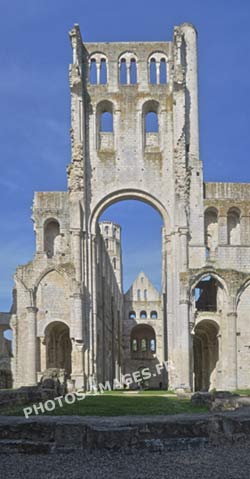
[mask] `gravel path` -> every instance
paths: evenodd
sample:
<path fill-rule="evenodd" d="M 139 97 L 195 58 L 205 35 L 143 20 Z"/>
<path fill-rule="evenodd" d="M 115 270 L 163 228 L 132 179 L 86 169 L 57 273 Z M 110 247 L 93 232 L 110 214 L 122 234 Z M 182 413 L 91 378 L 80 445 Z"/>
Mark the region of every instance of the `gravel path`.
<path fill-rule="evenodd" d="M 214 479 L 236 479 L 240 478 L 248 479 L 250 475 L 250 444 L 213 447 L 209 446 L 197 449 L 176 451 L 150 452 L 146 450 L 123 452 L 110 452 L 97 450 L 90 452 L 44 455 L 0 454 L 0 474 L 3 479 L 13 478 L 18 479 L 60 479 L 64 478 L 73 479 L 81 479 L 86 478 L 90 479 L 105 478 L 123 479 L 171 478 L 176 479 L 190 477 L 194 479 L 205 479 L 210 477 Z"/>

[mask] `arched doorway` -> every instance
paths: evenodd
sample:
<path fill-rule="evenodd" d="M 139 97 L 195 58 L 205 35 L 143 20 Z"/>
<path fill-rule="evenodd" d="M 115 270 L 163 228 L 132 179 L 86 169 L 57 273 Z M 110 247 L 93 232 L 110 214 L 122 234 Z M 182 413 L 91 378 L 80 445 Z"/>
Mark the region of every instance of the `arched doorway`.
<path fill-rule="evenodd" d="M 163 217 L 163 212 L 156 202 L 152 205 L 147 195 L 127 192 L 123 194 L 121 192 L 111 199 L 107 199 L 101 204 L 92 219 L 93 233 L 95 233 L 95 242 L 92 246 L 93 255 L 96 259 L 96 268 L 93 272 L 96 282 L 93 299 L 93 311 L 96 311 L 98 348 L 97 369 L 101 372 L 100 376 L 105 380 L 110 375 L 109 354 L 112 353 L 112 362 L 115 368 L 120 367 L 122 374 L 132 372 L 141 365 L 133 363 L 133 359 L 130 354 L 130 340 L 131 322 L 136 323 L 135 317 L 144 322 L 150 321 L 150 311 L 154 309 L 161 310 L 156 335 L 163 336 L 164 321 L 162 304 L 165 287 L 164 283 L 165 275 L 161 273 L 167 269 L 162 264 L 166 259 L 165 251 L 162 245 L 162 236 L 166 218 Z M 155 359 L 152 352 L 143 350 L 143 359 Z M 165 351 L 161 340 L 161 346 L 158 351 L 160 355 L 160 360 L 165 359 L 164 355 Z M 106 327 L 105 323 L 110 316 L 112 320 L 112 328 Z M 137 305 L 135 314 L 134 307 L 135 301 Z M 155 332 L 152 337 L 155 344 Z M 118 292 L 115 283 L 120 287 Z M 108 290 L 112 289 L 112 297 Z M 109 265 L 113 266 L 111 272 Z M 122 344 L 124 349 L 122 355 Z M 107 288 L 108 283 L 111 288 Z M 120 309 L 120 304 L 124 305 Z"/>
<path fill-rule="evenodd" d="M 106 249 L 109 252 L 118 277 L 120 262 L 122 259 L 122 269 L 120 272 L 123 278 L 123 291 L 126 292 L 132 284 L 138 274 L 143 271 L 147 274 L 159 291 L 162 291 L 162 263 L 163 259 L 162 236 L 162 230 L 164 226 L 164 219 L 160 211 L 145 200 L 132 197 L 127 199 L 123 199 L 116 201 L 107 207 L 97 219 L 98 225 L 102 224 L 101 231 L 105 240 Z M 144 294 L 147 294 L 142 283 L 141 294 L 141 299 L 147 299 Z M 117 251 L 115 244 L 119 240 L 123 251 Z M 113 232 L 111 225 L 113 221 Z"/>
<path fill-rule="evenodd" d="M 64 323 L 59 321 L 55 321 L 47 326 L 45 334 L 46 342 L 46 368 L 55 368 L 64 369 L 67 375 L 70 376 L 71 372 L 71 358 L 72 346 L 69 333 L 69 327 Z"/>
<path fill-rule="evenodd" d="M 219 359 L 218 336 L 218 326 L 213 320 L 201 320 L 196 326 L 194 331 L 193 346 L 194 368 L 194 387 L 195 391 L 207 391 L 213 389 L 216 385 L 215 381 L 216 379 L 216 365 Z"/>

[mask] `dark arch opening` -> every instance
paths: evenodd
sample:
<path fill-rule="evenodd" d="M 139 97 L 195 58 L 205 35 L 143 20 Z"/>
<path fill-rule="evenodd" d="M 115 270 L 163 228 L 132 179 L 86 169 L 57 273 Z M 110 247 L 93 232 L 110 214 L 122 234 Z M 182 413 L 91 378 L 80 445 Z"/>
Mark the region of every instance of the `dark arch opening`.
<path fill-rule="evenodd" d="M 156 335 L 154 329 L 150 326 L 146 324 L 141 324 L 136 326 L 132 329 L 130 337 L 131 349 L 131 359 L 153 359 L 156 351 Z M 134 346 L 136 341 L 137 348 L 135 351 Z"/>
<path fill-rule="evenodd" d="M 193 342 L 194 366 L 194 387 L 195 391 L 207 391 L 216 387 L 216 367 L 219 357 L 218 334 L 219 329 L 217 324 L 213 321 L 209 320 L 203 320 L 196 325 L 194 332 L 195 332 Z"/>
<path fill-rule="evenodd" d="M 44 227 L 44 250 L 49 258 L 53 257 L 55 253 L 55 243 L 56 239 L 60 234 L 60 226 L 58 221 L 54 219 L 50 219 L 45 222 Z"/>
<path fill-rule="evenodd" d="M 53 368 L 64 369 L 68 377 L 70 376 L 71 372 L 71 360 L 72 344 L 71 344 L 69 327 L 65 323 L 58 321 L 54 321 L 47 326 L 45 331 L 46 351 L 46 368 Z"/>

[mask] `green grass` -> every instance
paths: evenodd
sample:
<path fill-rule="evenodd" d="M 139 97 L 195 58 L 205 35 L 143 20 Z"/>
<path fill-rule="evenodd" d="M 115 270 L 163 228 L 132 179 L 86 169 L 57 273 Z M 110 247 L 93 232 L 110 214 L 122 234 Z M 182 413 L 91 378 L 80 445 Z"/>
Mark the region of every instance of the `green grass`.
<path fill-rule="evenodd" d="M 160 396 L 171 395 L 175 395 L 175 392 L 171 390 L 157 390 L 149 389 L 147 390 L 119 390 L 105 391 L 105 395 L 134 396 L 138 395 L 142 396 Z"/>
<path fill-rule="evenodd" d="M 99 395 L 95 395 L 87 396 L 84 400 L 78 401 L 70 405 L 64 402 L 64 407 L 57 407 L 54 411 L 44 413 L 47 415 L 68 415 L 91 416 L 115 416 L 138 415 L 164 415 L 184 413 L 207 412 L 207 407 L 199 407 L 192 405 L 189 399 L 180 399 L 176 397 L 162 397 L 158 394 L 151 396 L 146 393 L 140 393 L 133 395 L 126 395 L 122 392 L 119 394 L 115 393 L 113 394 L 107 393 Z M 5 415 L 23 416 L 23 407 L 14 407 L 2 410 L 0 414 Z"/>
<path fill-rule="evenodd" d="M 234 393 L 244 396 L 250 396 L 250 389 L 238 389 L 232 392 L 234 392 Z"/>

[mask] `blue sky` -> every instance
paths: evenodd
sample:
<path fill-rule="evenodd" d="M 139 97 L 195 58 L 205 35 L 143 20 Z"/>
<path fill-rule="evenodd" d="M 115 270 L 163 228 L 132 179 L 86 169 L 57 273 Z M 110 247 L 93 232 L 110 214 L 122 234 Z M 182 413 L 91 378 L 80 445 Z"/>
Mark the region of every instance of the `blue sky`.
<path fill-rule="evenodd" d="M 70 115 L 68 76 L 68 65 L 71 60 L 71 49 L 67 34 L 74 23 L 80 23 L 83 39 L 87 41 L 171 40 L 173 26 L 185 21 L 195 23 L 199 33 L 200 130 L 201 134 L 201 157 L 204 162 L 205 180 L 250 182 L 249 152 L 250 148 L 249 122 L 250 100 L 250 52 L 250 0 L 212 0 L 205 2 L 198 0 L 155 0 L 151 2 L 143 0 L 120 2 L 113 0 L 80 1 L 50 0 L 0 0 L 0 35 L 1 63 L 0 86 L 0 160 L 1 164 L 0 187 L 0 218 L 1 222 L 0 247 L 0 310 L 8 310 L 11 302 L 12 275 L 16 266 L 30 260 L 34 251 L 34 236 L 30 215 L 34 190 L 66 190 L 66 166 L 70 161 L 70 143 L 69 139 Z M 142 268 L 152 251 L 160 248 L 160 222 L 156 212 L 150 217 L 146 206 L 139 204 L 140 212 L 144 216 L 148 237 L 144 245 L 140 242 L 140 257 L 136 266 L 131 266 L 134 262 L 133 244 L 138 223 L 135 206 L 130 216 L 126 213 L 123 204 L 120 208 L 124 237 L 126 285 L 133 280 L 137 270 Z M 147 271 L 158 286 L 160 281 L 160 254 Z M 115 219 L 119 219 L 119 207 L 115 204 Z M 134 236 L 128 235 L 132 224 Z"/>

